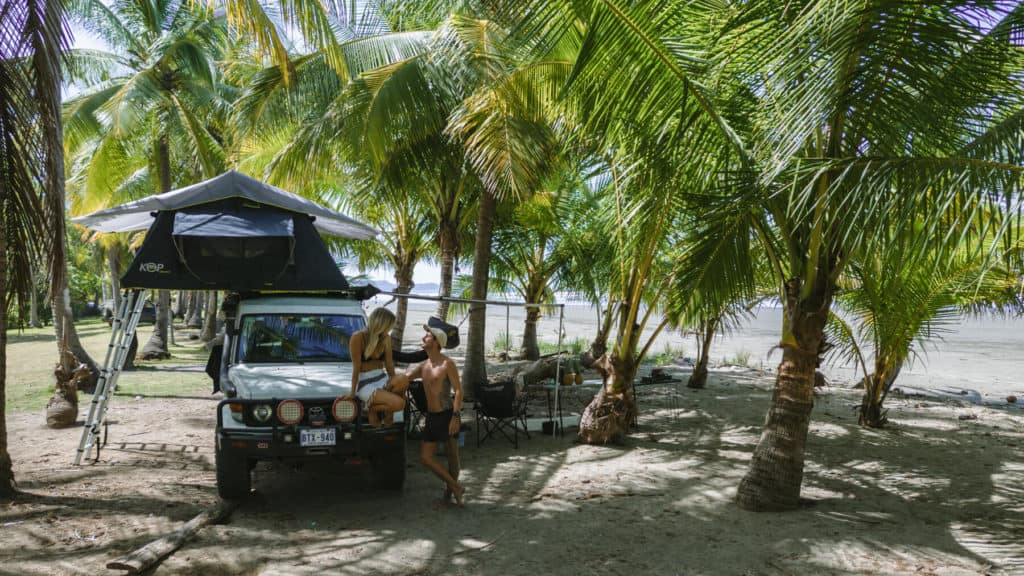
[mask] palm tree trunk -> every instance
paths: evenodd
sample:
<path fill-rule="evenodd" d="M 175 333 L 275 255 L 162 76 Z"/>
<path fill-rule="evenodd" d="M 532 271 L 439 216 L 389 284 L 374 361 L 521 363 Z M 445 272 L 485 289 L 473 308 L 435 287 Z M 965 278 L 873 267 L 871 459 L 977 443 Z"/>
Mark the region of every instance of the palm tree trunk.
<path fill-rule="evenodd" d="M 617 306 L 610 301 L 604 311 L 597 333 L 588 350 L 581 359 L 585 367 L 589 368 L 603 356 L 607 351 L 607 341 L 613 324 L 615 311 Z"/>
<path fill-rule="evenodd" d="M 439 297 L 450 297 L 452 293 L 455 260 L 458 249 L 458 241 L 455 223 L 451 222 L 443 222 L 439 231 L 439 246 L 441 257 L 441 282 L 439 290 Z M 441 299 L 438 304 L 436 315 L 443 320 L 447 321 L 450 302 Z"/>
<path fill-rule="evenodd" d="M 170 294 L 168 290 L 159 290 L 155 314 L 156 318 L 154 329 L 152 335 L 143 348 L 139 356 L 142 360 L 160 360 L 172 357 L 168 349 L 168 320 L 169 298 Z"/>
<path fill-rule="evenodd" d="M 876 365 L 874 373 L 870 377 L 869 385 L 865 389 L 859 415 L 859 424 L 871 428 L 883 428 L 887 422 L 886 411 L 883 410 L 883 403 L 894 382 L 902 368 L 902 362 L 894 368 L 887 369 L 883 366 Z"/>
<path fill-rule="evenodd" d="M 168 289 L 167 307 L 164 311 L 167 317 L 168 333 L 168 339 L 169 345 L 174 346 L 176 345 L 174 322 L 174 307 L 171 301 L 171 293 Z"/>
<path fill-rule="evenodd" d="M 477 232 L 475 243 L 471 292 L 471 298 L 475 300 L 486 300 L 488 291 L 489 265 L 493 228 L 497 205 L 496 199 L 491 192 L 484 190 L 481 195 L 478 215 Z M 463 389 L 468 398 L 474 397 L 474 386 L 487 380 L 485 356 L 486 305 L 473 303 L 470 307 L 465 363 L 462 375 Z"/>
<path fill-rule="evenodd" d="M 621 442 L 627 433 L 630 424 L 636 416 L 636 408 L 633 385 L 638 367 L 636 361 L 631 358 L 620 358 L 613 354 L 605 354 L 593 365 L 603 376 L 604 384 L 599 392 L 586 408 L 581 416 L 577 441 L 589 444 L 604 444 Z"/>
<path fill-rule="evenodd" d="M 120 248 L 115 244 L 108 249 L 108 266 L 111 278 L 112 297 L 114 304 L 114 309 L 115 313 L 120 308 L 121 300 L 120 281 L 121 269 Z"/>
<path fill-rule="evenodd" d="M 187 305 L 186 298 L 187 291 L 183 290 L 179 290 L 176 300 L 172 306 L 172 324 L 174 318 L 184 319 L 185 310 Z"/>
<path fill-rule="evenodd" d="M 36 273 L 33 269 L 32 274 L 29 307 L 29 323 L 32 328 L 41 328 L 42 324 L 39 315 L 39 300 L 36 288 Z"/>
<path fill-rule="evenodd" d="M 51 304 L 58 354 L 58 369 L 55 373 L 71 376 L 79 363 L 85 364 L 91 376 L 83 384 L 83 388 L 94 388 L 99 375 L 99 369 L 81 345 L 74 327 L 70 298 L 66 260 L 65 184 L 64 173 L 63 136 L 60 99 L 62 79 L 60 56 L 61 49 L 59 38 L 50 38 L 48 34 L 34 35 L 33 55 L 38 94 L 40 99 L 40 119 L 45 141 L 45 189 L 46 211 L 52 243 L 50 252 Z M 60 20 L 62 9 L 59 2 L 46 2 L 44 18 Z M 50 30 L 51 26 L 28 23 L 42 30 Z M 67 382 L 57 381 L 56 390 L 66 387 Z M 41 14 L 36 11 L 32 11 L 30 19 Z M 73 399 L 77 404 L 77 393 Z"/>
<path fill-rule="evenodd" d="M 523 338 L 522 343 L 522 353 L 527 360 L 538 360 L 540 356 L 538 341 L 537 328 L 538 323 L 541 313 L 540 307 L 528 307 L 525 321 Z"/>
<path fill-rule="evenodd" d="M 10 497 L 15 490 L 13 466 L 8 447 L 6 424 L 6 383 L 7 311 L 8 278 L 6 221 L 0 207 L 0 498 Z M 33 282 L 32 290 L 36 289 Z"/>
<path fill-rule="evenodd" d="M 703 389 L 706 385 L 710 352 L 710 347 L 717 328 L 719 319 L 716 318 L 712 319 L 705 319 L 700 325 L 700 332 L 698 335 L 698 359 L 693 371 L 687 383 L 687 388 L 698 389 Z"/>
<path fill-rule="evenodd" d="M 813 390 L 823 334 L 832 298 L 832 287 L 823 278 L 806 297 L 801 297 L 801 284 L 799 280 L 790 280 L 786 285 L 785 319 L 782 342 L 783 356 L 779 367 L 771 404 L 760 440 L 754 450 L 749 470 L 739 485 L 736 503 L 742 508 L 755 511 L 774 511 L 798 508 L 804 461 L 804 453 L 813 403 Z"/>
<path fill-rule="evenodd" d="M 169 304 L 169 291 L 160 289 L 156 309 L 156 321 L 152 335 L 142 350 L 140 358 L 148 360 L 169 358 L 168 341 L 169 322 L 167 320 L 167 315 Z M 161 192 L 165 193 L 171 191 L 170 160 L 170 153 L 168 141 L 166 135 L 161 135 L 158 140 L 157 147 L 157 169 L 160 182 Z"/>
<path fill-rule="evenodd" d="M 391 333 L 392 345 L 392 350 L 401 350 L 403 345 L 405 327 L 406 327 L 408 311 L 408 298 L 398 297 L 396 303 L 396 319 L 395 326 Z M 411 266 L 404 266 L 395 270 L 394 276 L 396 283 L 395 294 L 409 294 L 415 285 Z"/>
<path fill-rule="evenodd" d="M 203 314 L 205 307 L 205 302 L 208 298 L 205 292 L 193 291 L 191 297 L 189 308 L 190 310 L 186 319 L 186 326 L 191 329 L 201 329 L 203 325 Z"/>
<path fill-rule="evenodd" d="M 208 312 L 205 318 L 203 328 L 200 335 L 200 340 L 207 343 L 213 340 L 217 334 L 217 313 L 216 315 L 218 295 L 216 291 L 210 291 L 208 295 L 208 303 L 207 308 Z"/>

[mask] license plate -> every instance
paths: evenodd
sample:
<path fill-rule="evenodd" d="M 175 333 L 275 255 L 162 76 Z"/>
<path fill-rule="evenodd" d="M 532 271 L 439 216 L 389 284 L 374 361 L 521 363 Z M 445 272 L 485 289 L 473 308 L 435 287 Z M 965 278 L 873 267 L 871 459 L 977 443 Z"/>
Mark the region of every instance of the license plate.
<path fill-rule="evenodd" d="M 304 447 L 323 446 L 334 446 L 336 443 L 336 428 L 324 428 L 320 429 L 300 429 L 300 446 Z"/>

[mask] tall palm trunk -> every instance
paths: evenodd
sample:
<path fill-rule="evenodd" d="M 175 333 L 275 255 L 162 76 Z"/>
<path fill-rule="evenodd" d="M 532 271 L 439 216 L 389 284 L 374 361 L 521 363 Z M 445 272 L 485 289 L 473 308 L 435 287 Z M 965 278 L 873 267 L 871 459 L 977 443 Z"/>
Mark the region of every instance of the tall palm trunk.
<path fill-rule="evenodd" d="M 168 347 L 169 319 L 168 311 L 169 309 L 170 291 L 166 290 L 159 290 L 155 312 L 156 316 L 153 333 L 140 353 L 139 357 L 144 360 L 159 360 L 166 359 L 171 357 Z"/>
<path fill-rule="evenodd" d="M 408 309 L 408 299 L 399 297 L 396 302 L 396 317 L 395 326 L 391 333 L 392 345 L 392 350 L 401 350 L 403 346 L 404 334 L 407 321 Z M 397 285 L 395 289 L 395 293 L 400 295 L 409 294 L 415 285 L 413 278 L 412 266 L 403 266 L 396 269 L 394 275 Z"/>
<path fill-rule="evenodd" d="M 217 316 L 216 311 L 218 307 L 218 296 L 217 291 L 211 291 L 208 293 L 207 306 L 208 312 L 204 320 L 203 327 L 200 336 L 200 340 L 204 342 L 211 342 L 217 335 Z"/>
<path fill-rule="evenodd" d="M 471 290 L 471 298 L 475 300 L 486 300 L 488 291 L 489 267 L 493 227 L 497 206 L 496 197 L 485 189 L 481 194 L 474 251 L 473 272 Z M 475 396 L 475 385 L 486 381 L 487 376 L 485 359 L 486 305 L 474 303 L 470 305 L 469 322 L 466 350 L 466 357 L 462 375 L 462 383 L 466 395 L 471 398 Z"/>
<path fill-rule="evenodd" d="M 34 35 L 33 48 L 33 67 L 36 72 L 37 93 L 40 97 L 40 118 L 45 144 L 45 209 L 52 241 L 50 250 L 51 304 L 58 354 L 57 380 L 55 384 L 55 395 L 64 389 L 70 402 L 77 403 L 77 391 L 70 389 L 69 383 L 78 364 L 85 364 L 89 371 L 89 377 L 82 382 L 83 389 L 94 389 L 99 375 L 99 369 L 80 343 L 73 322 L 66 259 L 65 187 L 63 147 L 63 135 L 60 100 L 62 77 L 59 40 L 46 34 Z M 56 2 L 47 2 L 44 17 L 51 20 L 60 20 L 62 7 Z M 41 13 L 31 10 L 29 26 L 36 26 L 40 29 L 51 29 L 32 21 Z"/>
<path fill-rule="evenodd" d="M 687 388 L 698 389 L 703 389 L 706 385 L 711 344 L 718 327 L 720 317 L 710 319 L 706 318 L 699 324 L 699 333 L 697 334 L 698 344 L 698 358 L 693 371 L 687 383 Z"/>
<path fill-rule="evenodd" d="M 169 291 L 160 289 L 156 309 L 156 321 L 152 335 L 143 348 L 140 357 L 147 360 L 168 358 L 171 356 L 168 349 L 169 323 L 167 319 L 169 303 Z M 160 182 L 161 194 L 171 191 L 170 160 L 170 153 L 168 140 L 166 135 L 161 135 L 158 140 L 157 147 L 157 169 Z"/>
<path fill-rule="evenodd" d="M 14 482 L 13 465 L 8 449 L 6 422 L 6 381 L 7 311 L 8 278 L 6 221 L 3 215 L 4 208 L 0 205 L 0 498 L 9 497 L 14 493 Z M 7 194 L 1 194 L 0 198 L 4 198 Z"/>
<path fill-rule="evenodd" d="M 825 279 L 819 279 L 809 294 L 802 298 L 800 280 L 790 280 L 786 285 L 785 318 L 782 343 L 783 355 L 779 366 L 771 404 L 762 434 L 753 454 L 749 470 L 739 485 L 736 503 L 742 508 L 755 511 L 768 511 L 794 509 L 798 506 L 803 473 L 804 453 L 813 403 L 815 372 L 819 363 L 823 334 L 833 294 L 831 284 Z"/>
<path fill-rule="evenodd" d="M 593 366 L 602 374 L 604 385 L 581 415 L 578 436 L 578 441 L 589 444 L 604 444 L 621 442 L 628 431 L 628 427 L 636 415 L 636 408 L 633 385 L 638 367 L 637 363 L 632 357 L 622 358 L 613 352 L 602 356 Z"/>
<path fill-rule="evenodd" d="M 120 249 L 116 244 L 108 248 L 107 258 L 108 262 L 108 267 L 111 278 L 112 297 L 114 304 L 114 311 L 119 310 L 121 302 L 120 283 L 121 268 Z"/>
<path fill-rule="evenodd" d="M 179 290 L 178 293 L 177 298 L 172 306 L 172 318 L 184 319 L 185 311 L 187 306 L 186 297 L 187 292 L 184 290 Z"/>
<path fill-rule="evenodd" d="M 196 291 L 192 291 L 189 308 L 190 309 L 185 322 L 187 327 L 191 329 L 200 329 L 203 325 L 203 314 L 207 297 L 204 292 Z"/>
<path fill-rule="evenodd" d="M 438 294 L 443 297 L 450 297 L 452 293 L 455 260 L 458 250 L 458 239 L 456 226 L 454 222 L 447 221 L 442 223 L 438 236 L 441 259 L 441 282 Z M 438 304 L 436 315 L 443 320 L 447 321 L 450 302 L 441 299 Z"/>
<path fill-rule="evenodd" d="M 29 323 L 32 328 L 41 328 L 42 324 L 39 315 L 39 300 L 36 288 L 36 273 L 34 269 L 32 272 L 30 296 L 29 301 Z"/>

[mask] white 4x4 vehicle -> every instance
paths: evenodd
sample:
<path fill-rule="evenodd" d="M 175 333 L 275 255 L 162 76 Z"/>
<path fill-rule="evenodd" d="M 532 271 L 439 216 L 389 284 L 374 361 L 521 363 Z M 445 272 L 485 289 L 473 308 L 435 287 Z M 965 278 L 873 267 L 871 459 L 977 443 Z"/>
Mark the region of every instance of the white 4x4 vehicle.
<path fill-rule="evenodd" d="M 368 426 L 355 400 L 340 399 L 351 390 L 352 368 L 348 345 L 350 335 L 365 327 L 366 318 L 359 301 L 340 297 L 289 295 L 240 297 L 236 311 L 227 310 L 227 336 L 219 370 L 219 383 L 226 396 L 218 405 L 216 436 L 216 475 L 218 491 L 222 498 L 235 499 L 247 496 L 251 487 L 251 471 L 259 460 L 298 461 L 329 458 L 366 460 L 372 464 L 377 485 L 398 490 L 404 485 L 406 441 L 403 413 L 395 414 L 394 424 L 376 429 Z"/>

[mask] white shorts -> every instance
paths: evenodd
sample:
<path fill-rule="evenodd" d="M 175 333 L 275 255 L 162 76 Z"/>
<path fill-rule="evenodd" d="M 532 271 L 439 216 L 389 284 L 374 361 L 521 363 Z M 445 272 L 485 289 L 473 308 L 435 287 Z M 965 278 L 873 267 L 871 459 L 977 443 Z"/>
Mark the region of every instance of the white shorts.
<path fill-rule="evenodd" d="M 360 374 L 357 386 L 357 397 L 362 401 L 364 405 L 368 405 L 374 392 L 385 387 L 389 380 L 386 373 L 383 369 L 379 369 L 366 372 Z"/>

